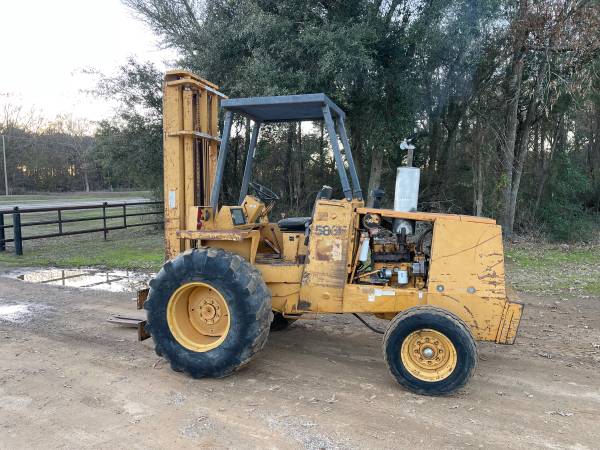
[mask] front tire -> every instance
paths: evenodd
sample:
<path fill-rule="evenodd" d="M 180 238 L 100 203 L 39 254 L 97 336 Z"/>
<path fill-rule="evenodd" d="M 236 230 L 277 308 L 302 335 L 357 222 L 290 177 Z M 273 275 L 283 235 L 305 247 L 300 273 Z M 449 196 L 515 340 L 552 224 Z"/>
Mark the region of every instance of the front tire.
<path fill-rule="evenodd" d="M 399 384 L 416 393 L 426 395 L 441 395 L 448 394 L 462 387 L 472 376 L 476 367 L 477 359 L 476 345 L 468 327 L 460 318 L 445 310 L 433 307 L 415 307 L 398 314 L 390 323 L 384 336 L 383 345 L 384 357 L 391 373 Z"/>
<path fill-rule="evenodd" d="M 186 373 L 195 378 L 227 376 L 249 362 L 253 356 L 263 348 L 267 340 L 271 318 L 271 297 L 259 271 L 238 255 L 219 249 L 210 248 L 190 250 L 167 262 L 151 282 L 148 300 L 144 304 L 147 314 L 147 327 L 153 337 L 157 354 L 163 355 L 170 363 L 173 370 Z"/>

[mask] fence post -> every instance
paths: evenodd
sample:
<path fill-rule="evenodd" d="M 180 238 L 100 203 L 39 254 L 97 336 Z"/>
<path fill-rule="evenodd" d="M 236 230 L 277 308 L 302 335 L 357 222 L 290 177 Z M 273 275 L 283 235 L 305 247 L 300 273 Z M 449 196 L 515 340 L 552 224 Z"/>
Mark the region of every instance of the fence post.
<path fill-rule="evenodd" d="M 19 211 L 19 207 L 14 207 L 13 218 L 13 229 L 15 250 L 15 254 L 19 256 L 23 255 L 22 239 L 21 220 L 21 216 Z"/>
<path fill-rule="evenodd" d="M 5 238 L 4 219 L 4 214 L 0 212 L 0 252 L 4 252 L 6 247 L 5 246 Z"/>
<path fill-rule="evenodd" d="M 104 239 L 106 242 L 107 238 L 108 231 L 107 228 L 107 222 L 106 213 L 107 201 L 103 202 L 102 210 L 103 214 L 103 229 Z"/>
<path fill-rule="evenodd" d="M 58 220 L 58 224 L 59 234 L 63 235 L 62 218 L 62 213 L 61 209 L 57 209 Z"/>
<path fill-rule="evenodd" d="M 123 203 L 123 224 L 124 228 L 127 228 L 126 213 L 126 203 Z"/>

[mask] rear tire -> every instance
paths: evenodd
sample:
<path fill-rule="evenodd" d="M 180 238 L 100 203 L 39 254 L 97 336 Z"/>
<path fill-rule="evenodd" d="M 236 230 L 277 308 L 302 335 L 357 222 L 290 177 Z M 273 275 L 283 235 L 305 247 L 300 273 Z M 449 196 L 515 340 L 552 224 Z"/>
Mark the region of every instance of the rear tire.
<path fill-rule="evenodd" d="M 173 370 L 184 372 L 195 378 L 227 376 L 249 362 L 253 356 L 263 348 L 267 340 L 271 318 L 271 297 L 259 271 L 238 255 L 219 249 L 210 248 L 190 250 L 167 262 L 151 282 L 149 296 L 143 307 L 147 310 L 147 328 L 153 337 L 157 354 L 163 355 L 170 363 Z M 218 313 L 218 320 L 199 324 L 200 309 L 197 305 L 208 308 L 208 315 Z M 206 335 L 206 327 L 211 328 Z"/>
<path fill-rule="evenodd" d="M 474 373 L 477 361 L 476 345 L 468 327 L 460 318 L 445 310 L 434 307 L 415 307 L 398 314 L 389 324 L 383 339 L 383 353 L 389 370 L 399 384 L 416 393 L 426 395 L 441 395 L 448 394 L 464 386 Z"/>

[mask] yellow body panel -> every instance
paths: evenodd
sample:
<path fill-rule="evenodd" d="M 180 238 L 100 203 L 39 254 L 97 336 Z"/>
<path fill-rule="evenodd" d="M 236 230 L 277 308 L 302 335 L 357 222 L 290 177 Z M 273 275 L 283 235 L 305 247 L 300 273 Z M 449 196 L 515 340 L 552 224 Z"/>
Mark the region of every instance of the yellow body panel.
<path fill-rule="evenodd" d="M 304 238 L 304 234 L 296 233 L 282 233 L 282 243 L 283 247 L 282 252 L 283 259 L 287 261 L 295 261 L 298 256 L 306 254 L 306 246 L 303 245 Z"/>
<path fill-rule="evenodd" d="M 431 264 L 429 274 L 429 292 L 442 292 L 449 297 L 466 293 L 476 293 L 479 297 L 505 298 L 506 294 L 504 282 L 505 275 L 501 227 L 494 224 L 458 221 L 441 218 L 435 221 L 432 246 Z"/>
<path fill-rule="evenodd" d="M 312 223 L 310 229 L 310 238 L 307 259 L 302 279 L 302 285 L 298 309 L 303 311 L 322 312 L 342 312 L 343 308 L 344 289 L 346 285 L 354 248 L 354 239 L 357 216 L 353 210 L 358 206 L 362 206 L 362 202 L 351 202 L 344 200 L 319 200 L 316 205 Z"/>

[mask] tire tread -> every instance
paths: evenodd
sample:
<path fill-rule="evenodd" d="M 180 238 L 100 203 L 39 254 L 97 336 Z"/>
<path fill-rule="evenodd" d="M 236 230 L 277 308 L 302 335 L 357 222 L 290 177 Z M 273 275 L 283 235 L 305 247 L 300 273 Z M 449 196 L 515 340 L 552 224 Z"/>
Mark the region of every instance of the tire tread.
<path fill-rule="evenodd" d="M 476 369 L 478 359 L 477 348 L 470 329 L 466 323 L 454 314 L 444 309 L 433 306 L 418 306 L 406 310 L 396 315 L 390 322 L 384 334 L 382 342 L 382 348 L 386 365 L 390 374 L 403 386 L 421 395 L 432 395 L 432 392 L 426 389 L 413 386 L 410 382 L 396 375 L 388 360 L 386 351 L 391 337 L 395 329 L 400 322 L 413 316 L 429 313 L 443 317 L 459 328 L 464 330 L 470 339 L 467 338 L 468 352 L 474 355 L 474 364 L 470 366 L 466 375 L 459 384 L 455 385 L 452 391 L 462 388 L 473 375 Z"/>
<path fill-rule="evenodd" d="M 172 260 L 166 262 L 162 269 L 150 283 L 151 289 L 149 296 L 143 307 L 147 312 L 147 329 L 153 337 L 156 353 L 168 360 L 173 370 L 185 373 L 194 378 L 200 378 L 206 376 L 221 377 L 229 375 L 247 364 L 255 354 L 262 350 L 267 340 L 269 331 L 271 308 L 270 294 L 260 272 L 240 256 L 217 248 L 188 250 Z M 223 274 L 222 279 L 227 279 L 237 286 L 237 291 L 245 293 L 243 301 L 249 303 L 248 310 L 256 311 L 254 322 L 250 320 L 247 325 L 259 327 L 253 333 L 252 340 L 244 342 L 244 348 L 236 349 L 240 357 L 233 366 L 219 372 L 206 374 L 209 370 L 202 371 L 195 367 L 191 367 L 184 364 L 167 349 L 172 343 L 157 337 L 154 332 L 157 325 L 153 323 L 150 312 L 155 308 L 165 307 L 164 303 L 169 301 L 158 291 L 164 286 L 168 292 L 170 286 L 178 286 L 181 282 L 190 281 L 196 278 L 201 279 L 211 266 L 217 269 L 209 269 Z"/>

